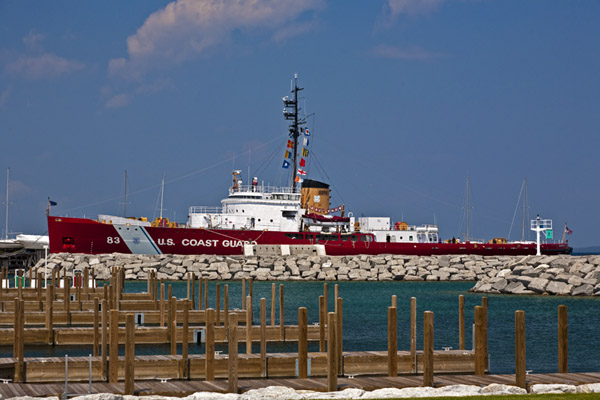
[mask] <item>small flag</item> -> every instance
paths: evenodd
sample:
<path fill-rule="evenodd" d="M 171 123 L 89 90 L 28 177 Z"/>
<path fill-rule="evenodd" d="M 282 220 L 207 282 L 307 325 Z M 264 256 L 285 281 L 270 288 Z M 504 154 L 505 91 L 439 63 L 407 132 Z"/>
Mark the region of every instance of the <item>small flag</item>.
<path fill-rule="evenodd" d="M 304 139 L 303 137 L 303 144 L 306 148 L 309 144 L 309 138 L 305 137 Z"/>
<path fill-rule="evenodd" d="M 306 171 L 300 168 L 299 168 L 297 172 L 298 172 L 299 175 L 304 176 L 307 174 Z"/>
<path fill-rule="evenodd" d="M 571 235 L 573 232 L 574 231 L 565 226 L 565 232 L 567 235 Z"/>
<path fill-rule="evenodd" d="M 298 176 L 296 176 L 295 181 L 295 182 L 300 183 L 304 182 L 303 181 L 303 179 Z"/>
<path fill-rule="evenodd" d="M 303 148 L 302 151 L 302 156 L 304 157 L 308 157 L 309 153 L 309 150 L 305 148 Z"/>
<path fill-rule="evenodd" d="M 57 202 L 50 200 L 49 202 L 50 206 L 57 206 Z"/>
<path fill-rule="evenodd" d="M 305 131 L 305 136 L 310 136 L 310 132 L 308 128 L 306 128 Z"/>
<path fill-rule="evenodd" d="M 289 168 L 290 164 L 287 160 L 284 160 L 283 163 L 282 168 L 287 168 L 285 169 Z"/>
<path fill-rule="evenodd" d="M 293 148 L 293 146 L 294 142 L 292 140 L 288 140 L 287 147 L 288 148 Z"/>
<path fill-rule="evenodd" d="M 285 154 L 285 158 L 290 158 L 291 154 L 292 153 L 288 150 L 286 150 Z"/>
<path fill-rule="evenodd" d="M 299 162 L 300 167 L 305 167 L 306 163 L 304 158 L 301 158 L 300 163 Z"/>

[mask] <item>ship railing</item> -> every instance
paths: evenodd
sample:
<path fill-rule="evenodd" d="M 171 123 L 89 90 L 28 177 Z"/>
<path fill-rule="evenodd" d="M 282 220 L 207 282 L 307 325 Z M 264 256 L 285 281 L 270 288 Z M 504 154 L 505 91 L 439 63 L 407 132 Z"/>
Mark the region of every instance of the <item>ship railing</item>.
<path fill-rule="evenodd" d="M 426 231 L 431 232 L 439 230 L 437 225 L 428 224 L 424 224 L 426 225 L 417 226 L 416 229 L 418 231 Z"/>
<path fill-rule="evenodd" d="M 223 213 L 223 209 L 222 207 L 214 206 L 193 206 L 189 207 L 189 214 L 221 214 Z"/>
<path fill-rule="evenodd" d="M 260 185 L 256 186 L 250 185 L 239 185 L 236 187 L 230 187 L 229 192 L 230 194 L 242 192 L 268 193 L 282 193 L 287 194 L 300 193 L 299 189 L 294 190 L 292 187 L 286 187 L 268 186 Z"/>

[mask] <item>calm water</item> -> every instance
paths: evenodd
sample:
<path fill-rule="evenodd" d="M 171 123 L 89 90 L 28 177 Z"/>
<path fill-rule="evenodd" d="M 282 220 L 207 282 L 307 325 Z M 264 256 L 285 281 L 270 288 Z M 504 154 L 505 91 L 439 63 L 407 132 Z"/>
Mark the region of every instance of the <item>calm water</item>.
<path fill-rule="evenodd" d="M 471 349 L 474 307 L 481 304 L 481 295 L 467 293 L 474 283 L 468 282 L 340 282 L 340 295 L 344 300 L 344 350 L 387 350 L 387 308 L 390 304 L 392 295 L 398 295 L 398 349 L 410 350 L 410 297 L 417 297 L 418 325 L 418 348 L 422 346 L 422 325 L 423 311 L 434 311 L 434 349 L 446 347 L 458 348 L 458 295 L 465 295 L 466 346 Z M 490 366 L 492 373 L 514 373 L 514 311 L 523 309 L 526 313 L 527 369 L 536 372 L 557 372 L 557 306 L 563 304 L 569 308 L 569 368 L 570 372 L 600 371 L 600 342 L 596 330 L 600 328 L 600 298 L 575 298 L 540 296 L 512 296 L 490 295 L 488 299 L 489 341 Z M 318 322 L 318 298 L 323 292 L 323 282 L 286 282 L 284 286 L 285 294 L 285 323 L 297 324 L 298 307 L 307 307 L 309 323 Z M 91 349 L 87 347 L 48 347 L 28 346 L 25 350 L 25 356 L 62 356 L 66 353 L 72 356 L 89 354 Z M 254 323 L 260 323 L 260 297 L 267 298 L 267 322 L 270 323 L 271 282 L 254 282 Z M 221 291 L 224 284 L 229 284 L 230 308 L 241 308 L 241 282 L 221 282 Z M 136 354 L 169 353 L 169 345 L 149 346 L 137 345 Z M 173 282 L 173 295 L 179 298 L 187 297 L 186 282 Z M 126 283 L 125 292 L 146 291 L 146 282 Z M 268 351 L 296 351 L 296 345 L 268 345 Z M 209 284 L 209 307 L 215 307 L 215 281 Z M 333 310 L 334 286 L 329 283 L 329 309 Z M 0 350 L 0 356 L 11 356 L 13 347 L 2 346 Z M 204 353 L 203 345 L 191 345 L 189 353 Z M 309 351 L 315 351 L 319 348 L 316 344 L 309 346 Z M 277 321 L 280 314 L 277 307 Z"/>

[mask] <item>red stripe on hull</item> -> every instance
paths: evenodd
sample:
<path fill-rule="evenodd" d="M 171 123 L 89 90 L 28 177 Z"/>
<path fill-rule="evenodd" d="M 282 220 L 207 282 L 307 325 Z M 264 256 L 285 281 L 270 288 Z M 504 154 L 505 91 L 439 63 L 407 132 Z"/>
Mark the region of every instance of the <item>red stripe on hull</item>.
<path fill-rule="evenodd" d="M 533 243 L 484 244 L 480 243 L 405 243 L 334 241 L 318 242 L 306 239 L 292 239 L 296 232 L 281 232 L 238 230 L 214 230 L 185 228 L 144 227 L 147 233 L 163 254 L 181 254 L 196 255 L 203 254 L 226 255 L 242 255 L 244 242 L 262 245 L 303 245 L 324 244 L 327 255 L 360 255 L 397 254 L 422 256 L 447 254 L 504 255 L 535 255 L 537 246 Z M 48 225 L 51 253 L 65 252 L 95 254 L 119 252 L 120 253 L 132 253 L 113 225 L 100 223 L 89 219 L 57 217 L 48 216 Z M 542 244 L 542 254 L 569 254 L 572 249 L 566 244 Z"/>

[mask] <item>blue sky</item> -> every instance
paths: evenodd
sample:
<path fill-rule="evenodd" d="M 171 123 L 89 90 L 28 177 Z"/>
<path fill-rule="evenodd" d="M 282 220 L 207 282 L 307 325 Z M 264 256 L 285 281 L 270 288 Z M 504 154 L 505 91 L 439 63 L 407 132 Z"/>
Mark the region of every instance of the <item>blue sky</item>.
<path fill-rule="evenodd" d="M 528 213 L 554 219 L 556 237 L 561 235 L 564 221 L 574 232 L 569 241 L 576 247 L 600 245 L 597 233 L 599 188 L 597 154 L 600 143 L 600 2 L 588 0 L 367 0 L 361 1 L 223 0 L 171 1 L 143 0 L 90 2 L 86 1 L 0 1 L 0 176 L 3 207 L 6 194 L 6 168 L 11 167 L 9 232 L 45 233 L 45 208 L 48 195 L 58 203 L 55 214 L 77 216 L 123 212 L 123 174 L 128 171 L 127 215 L 154 217 L 162 178 L 166 178 L 165 215 L 184 222 L 190 205 L 218 205 L 230 185 L 232 168 L 276 186 L 288 179 L 281 167 L 288 128 L 282 116 L 282 97 L 288 95 L 292 76 L 298 72 L 307 113 L 316 113 L 309 123 L 313 136 L 308 177 L 332 183 L 332 207 L 343 204 L 357 216 L 388 216 L 414 224 L 438 222 L 443 238 L 464 234 L 466 178 L 471 180 L 471 237 L 486 239 L 509 234 L 523 179 L 527 177 Z M 511 239 L 521 238 L 521 209 L 517 211 Z M 0 217 L 4 235 L 4 207 Z"/>

